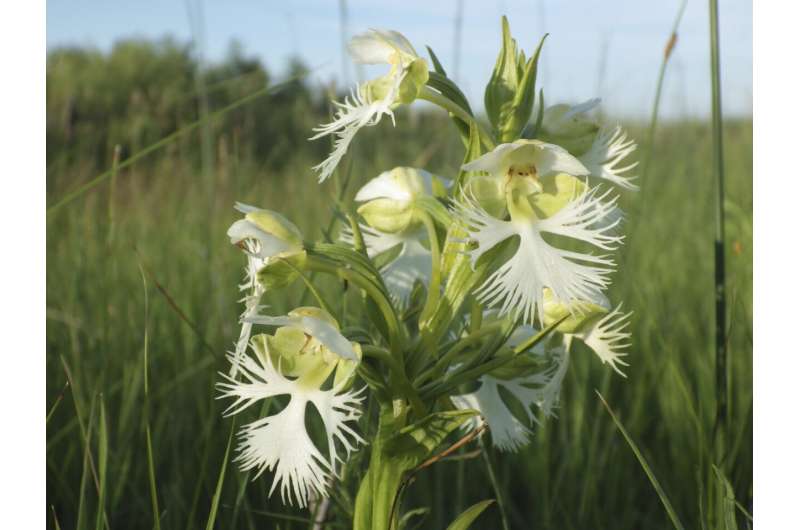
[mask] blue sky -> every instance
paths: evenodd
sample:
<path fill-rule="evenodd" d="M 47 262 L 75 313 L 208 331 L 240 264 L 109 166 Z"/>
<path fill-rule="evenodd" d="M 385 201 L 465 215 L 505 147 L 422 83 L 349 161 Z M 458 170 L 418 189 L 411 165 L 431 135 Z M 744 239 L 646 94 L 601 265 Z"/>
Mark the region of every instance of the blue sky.
<path fill-rule="evenodd" d="M 608 113 L 621 117 L 646 117 L 649 112 L 662 52 L 680 1 L 670 0 L 463 0 L 464 7 L 458 78 L 473 105 L 480 106 L 484 86 L 494 64 L 500 41 L 500 15 L 509 15 L 512 33 L 526 51 L 533 50 L 543 32 L 550 32 L 540 65 L 540 80 L 548 102 L 578 102 L 599 94 Z M 238 40 L 248 54 L 259 56 L 272 71 L 282 72 L 290 55 L 300 55 L 315 70 L 311 81 L 322 83 L 333 79 L 354 81 L 359 73 L 349 62 L 343 63 L 338 0 L 253 1 L 249 0 L 125 0 L 47 0 L 47 46 L 88 45 L 107 51 L 118 38 L 172 36 L 182 41 L 193 40 L 189 11 L 202 11 L 203 29 L 197 39 L 198 49 L 209 62 L 223 58 L 232 40 Z M 454 21 L 458 0 L 347 0 L 347 31 L 351 35 L 369 28 L 391 28 L 403 32 L 421 53 L 426 44 L 432 47 L 452 75 L 454 67 Z M 709 115 L 708 2 L 701 0 L 690 0 L 679 33 L 679 40 L 669 68 L 662 105 L 664 115 L 673 118 Z M 720 0 L 723 109 L 726 115 L 752 115 L 752 2 L 745 0 Z"/>

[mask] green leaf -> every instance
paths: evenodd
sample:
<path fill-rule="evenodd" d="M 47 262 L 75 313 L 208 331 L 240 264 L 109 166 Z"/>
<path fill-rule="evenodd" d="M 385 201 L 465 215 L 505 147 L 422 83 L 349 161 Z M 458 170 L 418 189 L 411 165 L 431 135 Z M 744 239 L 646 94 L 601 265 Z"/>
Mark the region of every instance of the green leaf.
<path fill-rule="evenodd" d="M 715 488 L 718 492 L 716 509 L 717 515 L 716 520 L 722 522 L 724 530 L 738 530 L 736 515 L 737 503 L 733 489 L 724 472 L 715 465 L 712 464 L 712 468 L 716 477 L 717 481 Z"/>
<path fill-rule="evenodd" d="M 212 500 L 208 520 L 207 518 L 206 530 L 213 530 L 219 506 L 220 499 L 228 462 L 231 445 L 234 436 L 235 428 L 235 421 L 232 421 L 228 439 L 215 490 Z"/>
<path fill-rule="evenodd" d="M 434 67 L 435 72 L 443 76 L 447 76 L 446 72 L 438 58 L 430 46 L 426 45 L 426 48 L 428 52 Z"/>
<path fill-rule="evenodd" d="M 456 430 L 479 412 L 472 410 L 452 410 L 433 413 L 401 429 L 386 441 L 385 452 L 391 458 L 398 458 L 404 461 L 408 467 L 415 467 L 431 456 L 432 452 L 442 443 L 447 436 Z"/>
<path fill-rule="evenodd" d="M 609 406 L 599 391 L 595 390 L 602 403 L 610 415 L 615 424 L 620 431 L 642 467 L 661 500 L 674 527 L 678 530 L 683 530 L 683 526 L 678 517 L 677 513 L 671 503 L 660 483 L 655 476 L 646 460 L 636 444 L 620 421 Z"/>
<path fill-rule="evenodd" d="M 398 530 L 405 530 L 408 528 L 414 529 L 419 527 L 425 520 L 430 511 L 430 507 L 420 507 L 407 511 L 400 519 L 397 526 Z M 411 519 L 415 517 L 421 517 L 413 526 L 409 526 Z"/>
<path fill-rule="evenodd" d="M 467 509 L 458 516 L 447 528 L 447 530 L 466 530 L 485 509 L 496 501 L 489 499 L 477 503 Z"/>

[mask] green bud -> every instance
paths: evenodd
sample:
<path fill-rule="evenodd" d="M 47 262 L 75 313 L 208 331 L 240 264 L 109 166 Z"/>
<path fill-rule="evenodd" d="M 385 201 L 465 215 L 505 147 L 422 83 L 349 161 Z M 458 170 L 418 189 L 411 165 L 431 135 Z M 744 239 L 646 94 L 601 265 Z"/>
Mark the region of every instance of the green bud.
<path fill-rule="evenodd" d="M 484 95 L 486 113 L 501 142 L 509 142 L 519 137 L 531 117 L 534 102 L 538 60 L 544 37 L 532 57 L 526 61 L 524 52 L 517 50 L 517 43 L 511 36 L 507 17 L 502 18 L 502 47 Z"/>
<path fill-rule="evenodd" d="M 397 167 L 379 175 L 371 180 L 360 189 L 355 198 L 357 202 L 368 201 L 356 210 L 367 222 L 370 226 L 382 232 L 393 233 L 404 231 L 416 223 L 415 214 L 415 202 L 418 198 L 431 195 L 435 188 L 443 189 L 444 185 L 433 175 L 423 170 L 410 167 Z"/>
<path fill-rule="evenodd" d="M 413 218 L 413 209 L 410 203 L 398 201 L 390 199 L 380 198 L 368 202 L 357 209 L 358 213 L 363 217 L 370 226 L 382 232 L 391 233 L 395 233 L 400 232 L 406 229 L 412 224 Z"/>

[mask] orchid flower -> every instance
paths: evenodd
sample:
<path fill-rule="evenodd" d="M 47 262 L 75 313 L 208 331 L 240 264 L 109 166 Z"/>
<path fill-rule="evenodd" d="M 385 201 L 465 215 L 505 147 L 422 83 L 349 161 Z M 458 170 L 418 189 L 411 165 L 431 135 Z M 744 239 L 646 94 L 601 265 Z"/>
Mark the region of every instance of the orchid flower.
<path fill-rule="evenodd" d="M 519 244 L 514 254 L 488 277 L 477 292 L 480 301 L 492 305 L 501 303 L 501 313 L 521 316 L 525 322 L 532 323 L 537 313 L 541 321 L 543 314 L 543 293 L 545 288 L 550 288 L 557 299 L 567 301 L 595 298 L 607 287 L 613 261 L 607 257 L 556 248 L 543 238 L 544 234 L 563 236 L 592 245 L 602 250 L 611 251 L 622 238 L 611 234 L 615 224 L 597 224 L 614 208 L 615 200 L 606 200 L 609 193 L 599 194 L 596 188 L 570 202 L 550 217 L 539 219 L 525 197 L 511 203 L 511 221 L 500 220 L 490 215 L 473 200 L 468 198 L 456 210 L 477 247 L 468 251 L 474 265 L 485 253 L 502 242 L 516 236 Z"/>
<path fill-rule="evenodd" d="M 260 301 L 265 291 L 265 287 L 257 278 L 258 271 L 275 258 L 288 256 L 302 251 L 302 235 L 297 227 L 278 213 L 261 209 L 241 203 L 236 203 L 235 208 L 245 214 L 245 218 L 234 222 L 227 232 L 232 244 L 239 246 L 244 250 L 247 257 L 247 263 L 245 267 L 245 282 L 239 285 L 240 290 L 246 293 L 242 301 L 245 307 L 240 319 L 242 323 L 239 337 L 236 341 L 230 375 L 235 377 L 239 366 L 238 360 L 243 356 L 249 343 L 253 325 L 245 319 L 257 314 Z"/>
<path fill-rule="evenodd" d="M 418 90 L 427 83 L 428 73 L 426 61 L 418 55 L 408 40 L 398 32 L 387 30 L 372 30 L 366 33 L 353 37 L 349 44 L 348 50 L 355 62 L 363 64 L 389 64 L 391 68 L 389 73 L 382 77 L 360 85 L 353 90 L 350 96 L 341 103 L 335 102 L 337 109 L 333 122 L 314 128 L 316 134 L 310 140 L 314 140 L 332 134 L 336 137 L 333 150 L 326 160 L 314 167 L 319 173 L 319 182 L 324 181 L 332 174 L 357 132 L 362 128 L 376 125 L 384 115 L 390 116 L 394 124 L 393 109 L 400 104 L 410 104 L 417 96 Z"/>
<path fill-rule="evenodd" d="M 361 391 L 346 391 L 360 359 L 360 347 L 349 343 L 336 329 L 331 317 L 320 310 L 306 309 L 286 317 L 275 317 L 268 323 L 278 325 L 286 321 L 289 326 L 278 329 L 274 336 L 260 335 L 253 337 L 250 344 L 254 355 L 245 355 L 240 361 L 241 380 L 222 374 L 226 381 L 218 384 L 221 394 L 218 398 L 233 398 L 234 402 L 225 411 L 226 415 L 238 414 L 257 402 L 281 395 L 289 395 L 289 403 L 279 412 L 246 424 L 240 431 L 237 461 L 243 470 L 256 469 L 256 478 L 267 469 L 275 473 L 269 495 L 279 488 L 283 502 L 291 504 L 295 501 L 304 508 L 312 497 L 325 496 L 330 479 L 337 474 L 337 465 L 345 460 L 365 440 L 347 423 L 355 421 L 361 416 Z M 327 441 L 327 455 L 317 448 L 306 428 L 306 408 L 309 403 L 315 407 L 321 417 Z M 336 370 L 332 387 L 325 390 L 321 387 Z"/>
<path fill-rule="evenodd" d="M 406 304 L 417 279 L 427 286 L 431 276 L 431 252 L 422 244 L 427 239 L 416 218 L 415 201 L 422 197 L 433 195 L 435 187 L 447 188 L 442 181 L 427 171 L 408 167 L 398 167 L 382 173 L 365 184 L 356 194 L 355 202 L 365 202 L 357 210 L 370 226 L 360 225 L 364 241 L 369 257 L 373 258 L 400 245 L 400 251 L 394 258 L 383 266 L 381 272 L 389 292 L 402 304 Z M 342 241 L 353 244 L 352 232 L 347 228 L 342 235 Z"/>
<path fill-rule="evenodd" d="M 576 338 L 582 341 L 599 357 L 603 364 L 608 364 L 621 376 L 626 377 L 620 367 L 629 365 L 622 359 L 628 354 L 621 351 L 629 346 L 630 333 L 625 330 L 630 322 L 631 313 L 624 314 L 621 310 L 621 304 L 613 309 L 608 299 L 602 294 L 590 301 L 585 300 L 568 304 L 556 300 L 550 289 L 545 289 L 544 300 L 545 325 L 549 325 L 560 320 L 561 322 L 556 329 L 567 337 Z"/>
<path fill-rule="evenodd" d="M 585 116 L 600 103 L 599 97 L 574 106 L 563 104 L 555 105 L 545 110 L 541 137 L 565 147 L 585 165 L 591 177 L 601 178 L 628 190 L 637 190 L 638 188 L 632 181 L 635 177 L 623 176 L 638 164 L 623 165 L 623 160 L 636 150 L 636 143 L 628 138 L 620 126 L 602 128 L 594 121 Z"/>
<path fill-rule="evenodd" d="M 589 150 L 578 158 L 589 170 L 591 176 L 604 179 L 623 188 L 633 191 L 638 190 L 638 186 L 631 181 L 636 178 L 622 175 L 637 166 L 638 162 L 622 165 L 624 159 L 634 152 L 637 146 L 634 140 L 628 139 L 627 135 L 619 125 L 614 127 L 601 129 L 597 134 Z"/>

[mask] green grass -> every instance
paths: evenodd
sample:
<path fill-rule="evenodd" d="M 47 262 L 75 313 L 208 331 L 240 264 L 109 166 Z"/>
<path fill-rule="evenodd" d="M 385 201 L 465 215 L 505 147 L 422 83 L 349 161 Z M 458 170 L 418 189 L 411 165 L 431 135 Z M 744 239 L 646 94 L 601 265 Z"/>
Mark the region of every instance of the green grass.
<path fill-rule="evenodd" d="M 200 528 L 215 520 L 217 528 L 310 528 L 310 514 L 282 507 L 279 498 L 267 499 L 269 472 L 255 481 L 226 463 L 231 419 L 223 419 L 214 386 L 225 367 L 224 354 L 238 335 L 237 315 L 243 259 L 224 234 L 237 215 L 232 206 L 236 200 L 278 210 L 297 223 L 309 239 L 318 238 L 328 223 L 340 179 L 319 187 L 309 166 L 319 161 L 313 147 L 292 139 L 278 162 L 268 152 L 228 149 L 217 160 L 211 179 L 203 179 L 195 151 L 167 149 L 117 171 L 113 199 L 113 239 L 110 235 L 108 182 L 49 214 L 47 222 L 47 516 L 48 525 L 105 524 L 114 529 L 155 527 L 153 510 L 162 528 Z M 709 127 L 703 123 L 661 123 L 641 194 L 625 194 L 622 203 L 628 213 L 627 234 L 612 295 L 634 311 L 632 346 L 627 380 L 615 375 L 587 350 L 576 350 L 566 381 L 558 418 L 546 422 L 527 449 L 516 455 L 491 455 L 511 528 L 671 528 L 670 519 L 650 480 L 595 393 L 599 389 L 638 448 L 681 521 L 690 528 L 711 520 L 717 483 L 724 486 L 720 499 L 749 508 L 752 502 L 752 123 L 728 122 L 725 127 L 727 288 L 729 297 L 730 423 L 725 461 L 716 462 L 711 444 L 715 407 L 713 236 L 714 219 Z M 348 199 L 361 183 L 394 165 L 417 165 L 452 176 L 463 153 L 447 120 L 399 113 L 397 130 L 386 123 L 359 136 L 351 160 Z M 405 509 L 430 506 L 421 527 L 444 528 L 464 507 L 494 496 L 485 465 L 478 459 L 440 462 L 421 472 L 405 494 Z M 53 204 L 107 168 L 95 164 L 56 162 L 49 167 L 47 205 Z M 300 284 L 265 300 L 276 315 L 299 304 L 304 293 Z M 476 521 L 474 528 L 499 528 L 498 510 L 490 510 Z M 337 494 L 330 512 L 341 524 L 350 498 Z M 360 473 L 358 457 L 344 479 L 354 483 Z M 233 145 L 233 140 L 215 128 L 217 146 Z M 630 133 L 643 141 L 648 128 L 633 124 Z M 250 104 L 270 108 L 270 98 Z M 744 527 L 746 518 L 739 509 L 737 523 Z M 194 132 L 188 141 L 201 143 Z M 457 475 L 466 480 L 453 487 Z"/>

